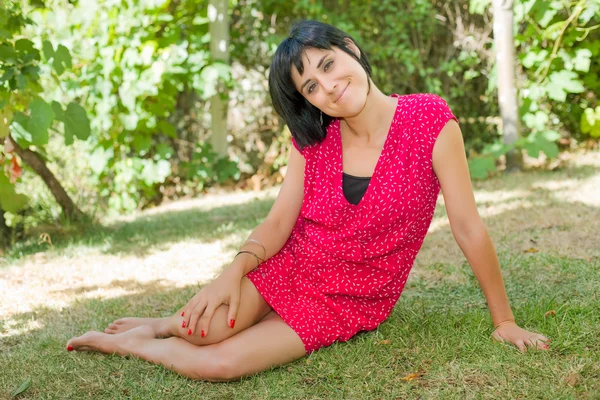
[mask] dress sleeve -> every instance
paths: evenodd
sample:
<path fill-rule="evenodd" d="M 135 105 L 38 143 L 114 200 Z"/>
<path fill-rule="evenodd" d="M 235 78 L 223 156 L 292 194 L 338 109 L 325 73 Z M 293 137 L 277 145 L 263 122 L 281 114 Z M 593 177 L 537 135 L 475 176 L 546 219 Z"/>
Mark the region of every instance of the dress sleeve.
<path fill-rule="evenodd" d="M 423 94 L 420 103 L 419 112 L 415 114 L 418 121 L 414 122 L 419 125 L 423 141 L 423 150 L 428 157 L 430 164 L 432 161 L 433 149 L 436 141 L 441 131 L 448 121 L 454 120 L 458 123 L 458 119 L 453 113 L 445 100 L 439 96 L 434 94 Z"/>

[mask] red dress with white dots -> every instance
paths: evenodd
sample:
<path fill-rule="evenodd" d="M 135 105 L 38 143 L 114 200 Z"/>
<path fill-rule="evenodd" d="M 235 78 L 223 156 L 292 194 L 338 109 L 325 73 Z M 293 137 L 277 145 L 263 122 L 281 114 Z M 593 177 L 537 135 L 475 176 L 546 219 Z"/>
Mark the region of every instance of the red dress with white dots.
<path fill-rule="evenodd" d="M 451 119 L 457 120 L 443 99 L 430 93 L 397 96 L 398 103 L 386 140 L 365 194 L 357 205 L 349 203 L 342 192 L 342 151 L 339 120 L 332 120 L 323 143 L 307 147 L 301 152 L 306 160 L 304 175 L 304 196 L 300 215 L 290 237 L 280 251 L 247 275 L 270 306 L 301 337 L 307 354 L 336 341 L 345 342 L 360 331 L 373 330 L 389 316 L 402 291 L 432 219 L 440 186 L 432 167 L 432 154 L 435 141 L 443 126 Z"/>

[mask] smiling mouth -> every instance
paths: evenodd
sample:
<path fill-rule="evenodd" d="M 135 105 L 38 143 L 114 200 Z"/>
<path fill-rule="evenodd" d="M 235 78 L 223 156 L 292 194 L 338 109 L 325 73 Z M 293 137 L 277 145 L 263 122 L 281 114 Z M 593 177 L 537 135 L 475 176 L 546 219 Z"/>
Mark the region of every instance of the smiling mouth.
<path fill-rule="evenodd" d="M 349 85 L 349 83 L 343 90 L 339 97 L 334 101 L 334 103 L 338 103 L 337 102 L 345 93 L 345 92 L 347 89 Z"/>

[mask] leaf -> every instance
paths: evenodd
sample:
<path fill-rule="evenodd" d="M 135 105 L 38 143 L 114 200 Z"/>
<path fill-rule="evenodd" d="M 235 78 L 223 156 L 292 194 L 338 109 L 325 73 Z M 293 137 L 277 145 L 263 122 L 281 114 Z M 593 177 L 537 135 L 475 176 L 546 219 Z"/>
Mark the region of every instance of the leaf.
<path fill-rule="evenodd" d="M 28 148 L 31 143 L 33 139 L 33 135 L 26 129 L 29 123 L 29 117 L 20 112 L 16 112 L 13 117 L 13 120 L 10 127 L 12 133 L 12 137 L 24 148 Z"/>
<path fill-rule="evenodd" d="M 574 64 L 574 69 L 578 71 L 584 72 L 588 72 L 591 64 L 592 53 L 589 49 L 585 48 L 583 49 L 578 49 L 576 52 L 576 57 L 572 60 Z"/>
<path fill-rule="evenodd" d="M 69 135 L 74 136 L 81 140 L 87 140 L 90 134 L 90 122 L 84 109 L 77 103 L 72 102 L 68 104 L 63 120 L 65 128 L 65 135 Z"/>
<path fill-rule="evenodd" d="M 16 61 L 17 54 L 11 44 L 0 44 L 0 58 L 3 62 L 12 61 L 12 62 Z"/>
<path fill-rule="evenodd" d="M 31 377 L 27 377 L 27 379 L 16 389 L 11 393 L 11 395 L 13 398 L 24 392 L 30 387 L 31 383 Z"/>
<path fill-rule="evenodd" d="M 55 116 L 51 106 L 42 99 L 38 97 L 30 103 L 31 115 L 27 128 L 27 129 L 32 135 L 31 143 L 37 146 L 42 146 L 48 143 L 48 130 L 50 127 Z"/>
<path fill-rule="evenodd" d="M 552 316 L 556 316 L 556 314 L 557 314 L 555 310 L 550 310 L 548 311 L 544 314 L 545 319 L 546 318 Z"/>
<path fill-rule="evenodd" d="M 550 142 L 554 142 L 561 138 L 561 136 L 558 132 L 551 130 L 547 130 L 540 133 L 540 135 L 546 140 Z"/>
<path fill-rule="evenodd" d="M 170 123 L 164 120 L 160 120 L 158 123 L 158 129 L 165 135 L 172 138 L 177 138 L 177 133 L 175 127 Z"/>
<path fill-rule="evenodd" d="M 47 60 L 52 59 L 50 58 L 54 57 L 55 52 L 53 46 L 51 42 L 47 40 L 44 40 L 42 46 L 43 53 Z"/>
<path fill-rule="evenodd" d="M 0 207 L 4 210 L 12 213 L 16 213 L 27 205 L 29 198 L 22 194 L 16 193 L 14 185 L 10 183 L 8 176 L 7 178 L 0 170 Z"/>
<path fill-rule="evenodd" d="M 496 171 L 495 163 L 493 157 L 487 156 L 480 156 L 472 159 L 468 161 L 469 170 L 473 179 L 484 179 L 488 177 L 490 172 Z"/>
<path fill-rule="evenodd" d="M 62 107 L 58 102 L 54 101 L 52 101 L 51 105 L 53 110 L 55 114 L 55 118 L 60 121 L 62 121 L 64 118 L 65 113 Z"/>
<path fill-rule="evenodd" d="M 584 91 L 584 88 L 581 82 L 577 80 L 578 76 L 575 72 L 563 70 L 559 72 L 552 73 L 549 78 L 549 82 L 546 87 L 549 97 L 556 101 L 565 102 L 567 93 L 580 93 Z"/>
<path fill-rule="evenodd" d="M 377 345 L 388 345 L 390 344 L 390 340 L 384 339 L 386 340 L 382 340 L 374 344 Z"/>
<path fill-rule="evenodd" d="M 424 375 L 424 373 L 420 371 L 415 373 L 410 373 L 410 374 L 400 379 L 406 381 L 411 381 L 419 378 Z"/>
<path fill-rule="evenodd" d="M 523 120 L 526 126 L 534 130 L 542 130 L 546 125 L 549 119 L 548 114 L 542 111 L 538 111 L 535 113 L 527 113 L 523 116 Z"/>
<path fill-rule="evenodd" d="M 539 153 L 540 151 L 546 154 L 547 157 L 552 158 L 556 157 L 558 155 L 559 151 L 558 147 L 555 142 L 552 142 L 548 140 L 541 134 L 532 133 L 523 144 L 523 147 L 527 152 L 529 156 L 535 158 L 539 157 Z"/>
<path fill-rule="evenodd" d="M 596 138 L 600 137 L 600 105 L 594 109 L 592 108 L 586 108 L 582 114 L 580 125 L 581 132 L 589 134 L 592 137 Z"/>
<path fill-rule="evenodd" d="M 65 68 L 72 68 L 72 61 L 71 56 L 67 48 L 63 45 L 59 45 L 54 55 L 53 67 L 59 76 L 65 71 Z"/>

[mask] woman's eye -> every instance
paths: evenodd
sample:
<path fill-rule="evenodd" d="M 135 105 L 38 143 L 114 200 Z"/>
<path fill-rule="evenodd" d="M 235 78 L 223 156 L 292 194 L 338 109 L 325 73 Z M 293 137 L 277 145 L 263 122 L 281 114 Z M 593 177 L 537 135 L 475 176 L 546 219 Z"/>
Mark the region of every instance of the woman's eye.
<path fill-rule="evenodd" d="M 329 61 L 331 62 L 326 63 L 324 67 L 324 71 L 327 71 L 333 63 L 333 61 Z"/>
<path fill-rule="evenodd" d="M 308 92 L 309 94 L 312 93 L 312 92 L 316 86 L 317 85 L 313 83 L 313 84 L 310 85 L 308 89 Z"/>

